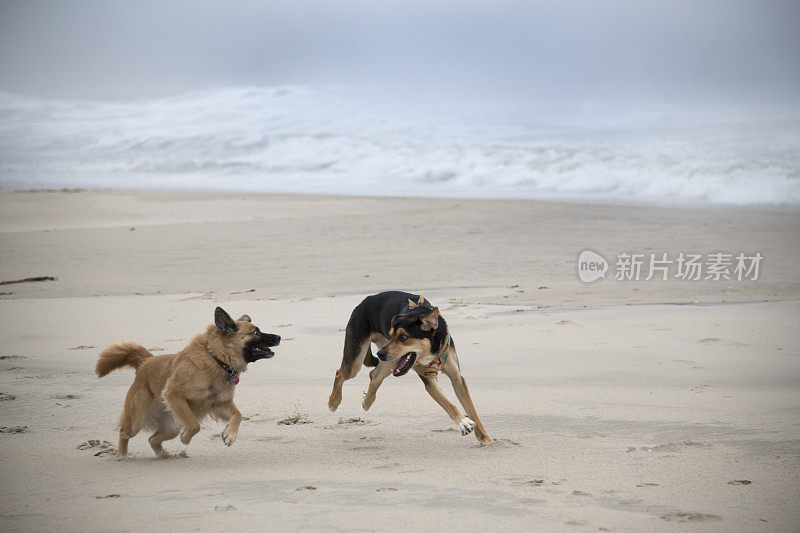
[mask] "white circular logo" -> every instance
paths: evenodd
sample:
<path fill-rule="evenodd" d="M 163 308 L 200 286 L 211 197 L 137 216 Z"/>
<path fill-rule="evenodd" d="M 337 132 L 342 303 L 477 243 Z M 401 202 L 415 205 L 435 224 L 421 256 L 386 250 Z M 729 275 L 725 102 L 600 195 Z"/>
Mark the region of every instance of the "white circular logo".
<path fill-rule="evenodd" d="M 578 262 L 578 274 L 581 281 L 586 283 L 590 283 L 599 279 L 604 278 L 608 268 L 608 264 L 604 257 L 590 250 L 585 250 L 579 255 Z"/>

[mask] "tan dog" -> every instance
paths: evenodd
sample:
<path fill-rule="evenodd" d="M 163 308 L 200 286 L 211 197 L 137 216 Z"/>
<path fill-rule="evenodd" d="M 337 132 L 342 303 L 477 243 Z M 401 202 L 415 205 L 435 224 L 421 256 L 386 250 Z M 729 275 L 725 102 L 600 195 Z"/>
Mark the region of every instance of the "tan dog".
<path fill-rule="evenodd" d="M 221 307 L 215 309 L 215 324 L 208 326 L 206 332 L 197 336 L 179 353 L 154 357 L 145 347 L 134 343 L 123 343 L 110 346 L 100 354 L 95 371 L 100 378 L 116 369 L 126 366 L 136 368 L 136 377 L 127 394 L 123 412 L 119 420 L 120 430 L 116 460 L 127 457 L 128 440 L 137 434 L 142 427 L 155 430 L 148 441 L 158 457 L 168 456 L 162 445 L 163 441 L 175 438 L 182 427 L 181 441 L 187 445 L 200 429 L 200 421 L 209 416 L 217 420 L 228 421 L 222 435 L 223 441 L 228 447 L 235 441 L 241 420 L 241 414 L 233 402 L 234 391 L 240 374 L 246 370 L 248 363 L 274 356 L 270 348 L 279 344 L 280 336 L 261 333 L 246 314 L 235 322 Z"/>

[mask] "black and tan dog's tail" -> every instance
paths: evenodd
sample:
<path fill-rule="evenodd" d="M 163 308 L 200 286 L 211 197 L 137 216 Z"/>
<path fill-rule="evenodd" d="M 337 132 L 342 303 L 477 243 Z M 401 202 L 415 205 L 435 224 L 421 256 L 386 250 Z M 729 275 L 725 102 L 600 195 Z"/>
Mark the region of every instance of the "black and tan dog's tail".
<path fill-rule="evenodd" d="M 95 370 L 98 377 L 102 377 L 114 370 L 127 366 L 137 369 L 146 360 L 154 356 L 146 348 L 139 344 L 128 342 L 111 345 L 99 355 Z"/>

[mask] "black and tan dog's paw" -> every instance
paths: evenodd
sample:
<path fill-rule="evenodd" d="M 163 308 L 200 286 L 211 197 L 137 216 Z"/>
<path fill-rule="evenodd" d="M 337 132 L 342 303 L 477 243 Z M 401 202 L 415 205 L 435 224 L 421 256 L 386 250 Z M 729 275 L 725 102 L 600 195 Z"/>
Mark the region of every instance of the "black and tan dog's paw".
<path fill-rule="evenodd" d="M 464 417 L 460 422 L 458 428 L 462 436 L 465 436 L 471 433 L 474 429 L 476 425 L 474 421 L 467 417 Z"/>

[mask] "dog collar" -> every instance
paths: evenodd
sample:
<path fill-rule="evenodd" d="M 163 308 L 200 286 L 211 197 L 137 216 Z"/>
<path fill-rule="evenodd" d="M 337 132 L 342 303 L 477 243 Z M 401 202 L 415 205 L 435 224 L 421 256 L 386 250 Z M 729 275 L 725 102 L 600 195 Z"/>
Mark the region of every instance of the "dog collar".
<path fill-rule="evenodd" d="M 448 330 L 444 345 L 444 348 L 438 356 L 437 356 L 440 363 L 443 367 L 446 363 L 448 355 L 447 352 L 450 345 L 450 341 L 449 330 Z M 433 366 L 436 360 L 432 360 L 427 366 L 429 367 Z"/>
<path fill-rule="evenodd" d="M 238 371 L 234 370 L 229 366 L 218 358 L 216 356 L 210 348 L 207 342 L 207 349 L 209 353 L 212 357 L 218 364 L 228 375 L 230 383 L 234 385 L 239 383 Z"/>

